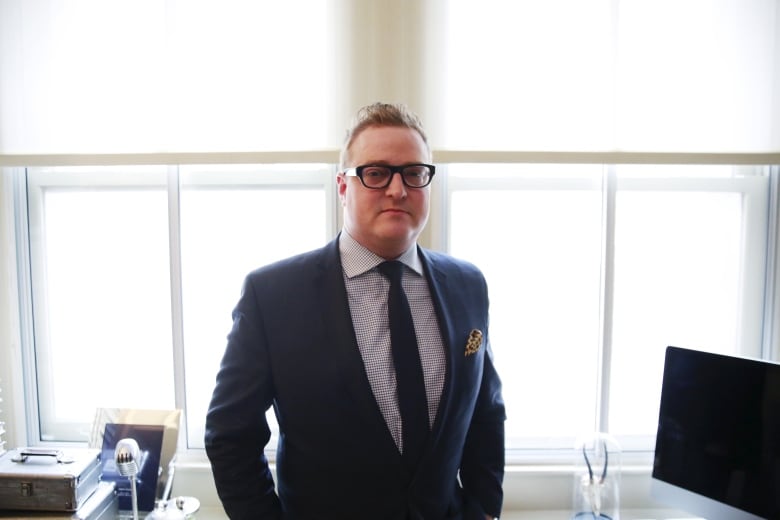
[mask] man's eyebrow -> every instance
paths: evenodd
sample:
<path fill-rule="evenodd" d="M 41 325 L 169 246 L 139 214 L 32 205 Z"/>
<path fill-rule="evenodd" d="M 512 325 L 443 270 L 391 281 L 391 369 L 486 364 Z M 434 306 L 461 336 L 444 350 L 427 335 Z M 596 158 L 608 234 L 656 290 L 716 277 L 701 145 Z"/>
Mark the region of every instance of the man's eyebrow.
<path fill-rule="evenodd" d="M 400 163 L 396 163 L 391 161 L 383 160 L 378 160 L 376 161 L 367 161 L 361 164 L 364 166 L 374 165 L 391 166 L 402 166 L 418 164 L 426 164 L 425 161 L 409 161 Z"/>

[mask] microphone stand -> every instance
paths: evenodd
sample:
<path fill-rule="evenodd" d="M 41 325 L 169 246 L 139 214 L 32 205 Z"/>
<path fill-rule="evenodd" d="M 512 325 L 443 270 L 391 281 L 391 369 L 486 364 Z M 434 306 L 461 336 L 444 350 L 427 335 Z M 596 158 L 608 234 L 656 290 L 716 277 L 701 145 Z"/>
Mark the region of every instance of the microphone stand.
<path fill-rule="evenodd" d="M 138 511 L 136 481 L 136 476 L 139 470 L 137 461 L 140 457 L 140 450 L 136 441 L 131 438 L 125 438 L 118 442 L 115 449 L 115 462 L 120 475 L 128 477 L 131 487 L 131 497 L 133 516 L 133 520 L 138 520 Z"/>
<path fill-rule="evenodd" d="M 132 508 L 133 514 L 133 520 L 139 520 L 137 500 L 136 478 L 134 475 L 129 477 L 130 482 L 131 486 Z"/>

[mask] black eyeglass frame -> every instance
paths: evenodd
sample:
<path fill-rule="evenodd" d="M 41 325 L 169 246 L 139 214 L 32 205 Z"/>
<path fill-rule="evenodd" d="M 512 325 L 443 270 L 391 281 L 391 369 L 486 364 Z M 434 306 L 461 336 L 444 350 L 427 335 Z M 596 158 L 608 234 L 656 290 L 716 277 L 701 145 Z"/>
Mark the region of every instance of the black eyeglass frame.
<path fill-rule="evenodd" d="M 391 183 L 393 178 L 396 173 L 400 174 L 403 183 L 405 187 L 418 189 L 426 187 L 430 184 L 435 174 L 435 165 L 424 163 L 411 163 L 402 165 L 374 164 L 367 164 L 355 167 L 346 168 L 342 173 L 346 176 L 357 176 L 365 187 L 369 189 L 386 189 Z M 390 170 L 391 173 L 384 185 L 378 186 L 371 186 L 367 185 L 363 177 L 363 173 L 365 169 L 372 167 L 380 167 Z M 418 186 L 409 184 L 403 173 L 405 169 L 418 166 L 423 166 L 428 168 L 428 179 L 426 183 Z"/>

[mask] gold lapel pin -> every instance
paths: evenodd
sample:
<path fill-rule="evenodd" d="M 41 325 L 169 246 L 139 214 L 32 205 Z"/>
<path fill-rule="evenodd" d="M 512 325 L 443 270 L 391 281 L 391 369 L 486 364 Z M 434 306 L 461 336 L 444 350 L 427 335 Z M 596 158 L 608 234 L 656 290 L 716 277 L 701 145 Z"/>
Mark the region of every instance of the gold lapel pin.
<path fill-rule="evenodd" d="M 482 342 L 482 332 L 477 329 L 473 329 L 470 333 L 468 339 L 465 350 L 465 357 L 476 353 L 480 349 Z"/>

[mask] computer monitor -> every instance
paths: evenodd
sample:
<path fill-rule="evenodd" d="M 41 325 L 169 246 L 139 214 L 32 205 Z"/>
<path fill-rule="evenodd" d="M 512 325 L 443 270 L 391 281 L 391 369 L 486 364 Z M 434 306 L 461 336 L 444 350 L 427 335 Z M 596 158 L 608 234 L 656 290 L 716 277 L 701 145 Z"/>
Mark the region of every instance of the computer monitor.
<path fill-rule="evenodd" d="M 711 520 L 780 519 L 780 364 L 669 346 L 666 351 L 651 487 L 651 495 L 661 503 Z"/>

